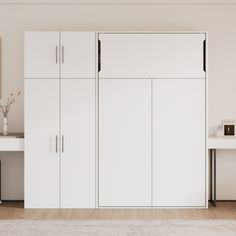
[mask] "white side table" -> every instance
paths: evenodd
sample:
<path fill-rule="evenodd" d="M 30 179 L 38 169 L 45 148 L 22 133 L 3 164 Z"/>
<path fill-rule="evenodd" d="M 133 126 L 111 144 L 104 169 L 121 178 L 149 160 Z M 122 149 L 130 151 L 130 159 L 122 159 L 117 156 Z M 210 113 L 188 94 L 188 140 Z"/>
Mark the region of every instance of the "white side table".
<path fill-rule="evenodd" d="M 209 137 L 208 140 L 208 148 L 210 152 L 210 200 L 213 206 L 216 207 L 216 150 L 219 149 L 236 149 L 236 138 L 235 136 L 231 136 L 227 137 L 225 136 L 223 137 Z"/>
<path fill-rule="evenodd" d="M 0 151 L 24 151 L 24 134 L 18 133 L 12 133 L 5 136 L 4 137 L 1 133 L 0 136 Z M 0 162 L 0 203 L 2 202 L 1 199 L 1 159 Z"/>

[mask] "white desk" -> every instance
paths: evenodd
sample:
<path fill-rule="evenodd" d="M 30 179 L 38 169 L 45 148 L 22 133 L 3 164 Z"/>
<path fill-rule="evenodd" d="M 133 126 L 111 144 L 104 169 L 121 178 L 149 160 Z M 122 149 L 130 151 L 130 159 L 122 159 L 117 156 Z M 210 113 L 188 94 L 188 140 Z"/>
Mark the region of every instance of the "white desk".
<path fill-rule="evenodd" d="M 208 148 L 210 152 L 210 199 L 212 203 L 213 206 L 216 207 L 216 150 L 219 149 L 236 149 L 236 137 L 234 136 L 227 137 L 223 136 L 225 137 L 209 137 L 208 140 Z M 213 186 L 213 182 L 214 180 L 214 184 Z M 213 198 L 212 196 L 213 193 Z"/>
<path fill-rule="evenodd" d="M 6 136 L 0 135 L 0 151 L 24 151 L 24 135 L 22 134 L 15 133 L 13 134 L 9 134 Z M 1 159 L 0 161 L 0 204 L 1 202 Z"/>
<path fill-rule="evenodd" d="M 236 149 L 236 137 L 234 136 L 232 137 L 209 137 L 208 140 L 208 149 Z"/>

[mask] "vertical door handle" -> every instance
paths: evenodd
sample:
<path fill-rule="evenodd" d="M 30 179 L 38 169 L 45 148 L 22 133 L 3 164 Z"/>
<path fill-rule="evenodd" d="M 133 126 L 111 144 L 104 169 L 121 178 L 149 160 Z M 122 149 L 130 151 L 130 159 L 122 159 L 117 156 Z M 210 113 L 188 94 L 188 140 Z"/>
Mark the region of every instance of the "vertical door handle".
<path fill-rule="evenodd" d="M 62 64 L 64 64 L 64 46 L 62 46 Z"/>
<path fill-rule="evenodd" d="M 56 46 L 56 65 L 58 62 L 58 46 Z"/>
<path fill-rule="evenodd" d="M 102 71 L 101 70 L 101 42 L 102 41 L 98 40 L 98 72 Z"/>
<path fill-rule="evenodd" d="M 64 153 L 64 135 L 62 135 L 62 153 Z"/>
<path fill-rule="evenodd" d="M 203 43 L 203 71 L 206 72 L 206 40 L 204 40 Z"/>
<path fill-rule="evenodd" d="M 58 135 L 56 135 L 56 153 L 58 153 Z"/>

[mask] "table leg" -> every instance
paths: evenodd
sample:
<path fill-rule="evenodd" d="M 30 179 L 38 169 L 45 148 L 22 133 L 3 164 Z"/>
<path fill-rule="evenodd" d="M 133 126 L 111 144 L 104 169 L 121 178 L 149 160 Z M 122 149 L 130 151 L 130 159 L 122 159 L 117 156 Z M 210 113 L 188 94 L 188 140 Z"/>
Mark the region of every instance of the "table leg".
<path fill-rule="evenodd" d="M 1 194 L 1 159 L 0 162 L 0 205 L 2 203 Z"/>
<path fill-rule="evenodd" d="M 210 200 L 213 207 L 216 207 L 216 149 L 210 149 Z M 213 186 L 213 182 L 214 180 L 214 184 Z"/>
<path fill-rule="evenodd" d="M 213 155 L 214 163 L 214 195 L 213 206 L 216 207 L 216 149 L 214 149 L 214 157 Z"/>
<path fill-rule="evenodd" d="M 213 189 L 212 182 L 212 154 L 213 150 L 212 149 L 208 150 L 210 151 L 209 166 L 210 170 L 210 177 L 209 175 L 210 179 L 210 183 L 208 184 L 210 184 L 209 188 L 210 192 L 210 201 L 212 204 L 212 187 Z"/>

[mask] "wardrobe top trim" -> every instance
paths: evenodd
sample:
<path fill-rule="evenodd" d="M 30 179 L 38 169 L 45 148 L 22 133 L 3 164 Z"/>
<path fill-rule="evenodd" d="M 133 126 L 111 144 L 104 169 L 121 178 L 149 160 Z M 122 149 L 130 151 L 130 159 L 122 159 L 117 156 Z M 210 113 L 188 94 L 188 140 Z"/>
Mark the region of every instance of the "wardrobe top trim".
<path fill-rule="evenodd" d="M 59 31 L 55 30 L 52 30 L 48 31 L 26 31 L 23 33 L 31 33 L 36 32 L 34 33 L 41 32 L 46 32 L 44 33 L 53 32 L 74 32 L 89 33 L 106 34 L 208 34 L 208 32 L 206 31 L 77 31 L 79 30 L 71 31 L 72 30 L 65 31 L 67 30 Z"/>

